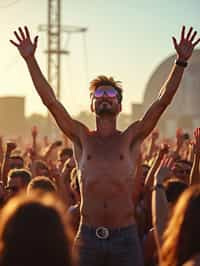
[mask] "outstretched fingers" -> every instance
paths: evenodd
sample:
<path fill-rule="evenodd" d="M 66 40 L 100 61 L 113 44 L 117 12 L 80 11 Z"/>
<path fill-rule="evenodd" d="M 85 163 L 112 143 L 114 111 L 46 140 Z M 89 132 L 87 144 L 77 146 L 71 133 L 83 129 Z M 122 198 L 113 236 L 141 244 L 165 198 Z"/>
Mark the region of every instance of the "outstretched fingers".
<path fill-rule="evenodd" d="M 187 34 L 186 38 L 188 41 L 193 30 L 193 26 L 192 28 L 191 26 Z"/>
<path fill-rule="evenodd" d="M 24 28 L 26 35 L 27 38 L 30 39 L 30 34 L 29 30 L 27 26 L 24 26 Z"/>
<path fill-rule="evenodd" d="M 193 47 L 195 47 L 199 42 L 200 44 L 200 38 L 195 42 L 193 43 Z"/>
<path fill-rule="evenodd" d="M 22 40 L 17 32 L 18 31 L 14 31 L 14 34 L 17 40 L 18 40 L 21 44 Z"/>
<path fill-rule="evenodd" d="M 173 36 L 172 38 L 175 49 L 179 48 L 178 47 L 177 41 L 175 37 Z"/>
<path fill-rule="evenodd" d="M 37 47 L 38 39 L 39 36 L 36 36 L 34 39 L 34 46 Z"/>
<path fill-rule="evenodd" d="M 21 27 L 18 28 L 20 35 L 21 39 L 24 40 L 26 39 L 24 38 L 26 38 L 24 33 Z"/>
<path fill-rule="evenodd" d="M 168 158 L 167 165 L 166 165 L 171 171 L 173 164 L 173 158 Z"/>
<path fill-rule="evenodd" d="M 193 43 L 192 43 L 194 40 L 197 34 L 197 31 L 196 31 L 193 32 L 193 28 L 194 27 L 190 27 L 190 28 L 187 34 L 186 39 L 188 41 L 193 44 L 191 45 L 194 47 L 200 42 L 200 38 L 198 39 Z M 192 31 L 193 33 L 193 34 L 192 35 Z"/>
<path fill-rule="evenodd" d="M 197 35 L 197 31 L 194 31 L 194 32 L 191 37 L 189 41 L 192 42 L 196 36 Z"/>
<path fill-rule="evenodd" d="M 181 32 L 181 40 L 184 40 L 185 36 L 185 26 L 183 26 Z"/>
<path fill-rule="evenodd" d="M 19 45 L 19 44 L 12 40 L 9 41 L 15 46 L 18 47 Z"/>
<path fill-rule="evenodd" d="M 174 158 L 166 157 L 162 160 L 161 165 L 162 168 L 167 168 L 167 169 L 171 170 L 174 162 L 173 159 Z"/>

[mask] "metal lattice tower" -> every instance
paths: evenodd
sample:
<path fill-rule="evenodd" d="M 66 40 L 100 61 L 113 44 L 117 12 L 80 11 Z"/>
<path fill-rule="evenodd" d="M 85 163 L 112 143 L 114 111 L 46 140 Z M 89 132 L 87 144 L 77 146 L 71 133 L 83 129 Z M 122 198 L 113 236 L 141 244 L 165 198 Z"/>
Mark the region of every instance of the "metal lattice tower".
<path fill-rule="evenodd" d="M 47 25 L 39 25 L 39 31 L 44 31 L 47 33 L 47 37 L 48 43 L 46 52 L 47 54 L 47 75 L 48 81 L 53 89 L 55 90 L 57 98 L 60 100 L 61 93 L 61 56 L 69 54 L 69 51 L 61 48 L 62 33 L 67 34 L 67 44 L 69 41 L 69 39 L 72 33 L 84 33 L 88 30 L 86 28 L 74 26 L 61 26 L 61 0 L 48 0 L 48 18 Z M 48 113 L 48 131 L 51 136 L 56 131 L 54 126 L 51 124 L 52 120 Z"/>
<path fill-rule="evenodd" d="M 48 21 L 47 25 L 41 25 L 39 26 L 39 30 L 47 32 L 48 47 L 46 52 L 47 54 L 47 61 L 48 61 L 47 65 L 48 81 L 51 85 L 56 91 L 56 95 L 58 99 L 60 99 L 61 81 L 61 55 L 64 55 L 69 54 L 69 51 L 62 49 L 61 48 L 61 38 L 62 33 L 67 33 L 68 35 L 68 40 L 72 33 L 83 33 L 87 31 L 87 28 L 85 28 L 74 26 L 62 26 L 61 23 L 61 0 L 48 0 Z"/>
<path fill-rule="evenodd" d="M 47 24 L 48 29 L 47 33 L 48 43 L 48 51 L 47 49 L 48 57 L 48 80 L 52 86 L 52 87 L 56 89 L 57 94 L 56 92 L 58 98 L 60 98 L 60 77 L 61 79 L 60 72 L 60 65 L 61 59 L 60 61 L 61 50 L 60 39 L 61 35 L 60 28 L 61 21 L 60 10 L 60 0 L 48 0 L 48 26 Z"/>
<path fill-rule="evenodd" d="M 61 18 L 60 14 L 61 6 L 61 1 L 59 0 L 48 0 L 48 20 L 47 25 L 41 26 L 40 29 L 45 31 L 47 32 L 47 36 L 48 44 L 46 54 L 47 52 L 47 74 L 48 80 L 52 87 L 56 90 L 56 94 L 59 100 L 60 96 L 60 91 L 61 69 L 61 55 L 63 54 L 67 54 L 67 51 L 62 51 L 61 48 Z"/>

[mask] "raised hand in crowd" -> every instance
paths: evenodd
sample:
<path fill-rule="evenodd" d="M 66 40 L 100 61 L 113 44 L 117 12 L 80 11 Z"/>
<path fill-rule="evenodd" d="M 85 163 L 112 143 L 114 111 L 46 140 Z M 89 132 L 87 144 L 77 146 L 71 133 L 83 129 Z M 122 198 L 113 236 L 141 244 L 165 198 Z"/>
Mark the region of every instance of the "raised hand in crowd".
<path fill-rule="evenodd" d="M 43 155 L 43 159 L 46 161 L 48 161 L 54 149 L 55 149 L 62 146 L 62 142 L 61 140 L 57 140 L 53 142 L 54 143 L 49 144 L 45 150 L 44 154 Z"/>
<path fill-rule="evenodd" d="M 164 158 L 161 163 L 155 174 L 154 185 L 157 186 L 159 184 L 163 184 L 163 183 L 166 179 L 171 177 L 173 173 L 172 174 L 173 159 L 171 158 Z"/>
<path fill-rule="evenodd" d="M 176 144 L 175 149 L 172 155 L 174 159 L 176 159 L 180 157 L 180 152 L 184 142 L 184 137 L 183 130 L 181 128 L 177 128 L 176 131 Z"/>
<path fill-rule="evenodd" d="M 65 203 L 69 204 L 67 205 L 71 205 L 73 204 L 72 195 L 72 191 L 70 185 L 70 181 L 71 173 L 75 166 L 75 162 L 73 157 L 69 158 L 64 164 L 59 180 L 57 180 L 57 186 L 58 186 L 61 197 Z"/>
<path fill-rule="evenodd" d="M 38 159 L 38 158 L 37 154 L 38 156 L 37 145 L 37 141 L 38 131 L 37 126 L 33 126 L 31 130 L 32 142 L 31 152 L 30 153 L 32 161 Z"/>
<path fill-rule="evenodd" d="M 34 125 L 31 130 L 31 134 L 33 139 L 37 139 L 36 138 L 38 135 L 38 130 L 37 126 Z"/>
<path fill-rule="evenodd" d="M 194 141 L 192 146 L 193 148 L 193 163 L 190 175 L 190 185 L 197 184 L 199 184 L 200 180 L 199 166 L 200 158 L 200 128 L 196 128 L 194 131 Z"/>
<path fill-rule="evenodd" d="M 12 153 L 15 149 L 16 149 L 17 145 L 15 142 L 9 141 L 5 143 L 5 153 L 4 153 L 2 165 L 1 170 L 1 181 L 2 179 L 4 186 L 7 182 L 7 176 L 10 169 L 10 164 L 9 160 Z"/>
<path fill-rule="evenodd" d="M 151 168 L 150 169 L 147 175 L 145 182 L 145 187 L 151 189 L 152 185 L 153 187 L 154 177 L 155 173 L 160 165 L 165 155 L 167 155 L 169 151 L 169 146 L 166 144 L 161 144 L 160 148 L 158 152 L 157 156 L 156 156 Z"/>
<path fill-rule="evenodd" d="M 161 163 L 155 174 L 154 185 L 152 193 L 152 221 L 154 229 L 155 234 L 155 238 L 157 243 L 158 248 L 160 248 L 162 243 L 162 237 L 166 224 L 168 217 L 168 204 L 164 187 L 163 182 L 165 181 L 173 175 L 172 172 L 173 159 L 171 158 L 164 158 Z"/>
<path fill-rule="evenodd" d="M 158 147 L 156 144 L 156 143 L 159 138 L 159 133 L 158 129 L 154 129 L 150 136 L 149 143 L 149 145 L 146 158 L 147 160 L 151 159 L 156 152 Z"/>

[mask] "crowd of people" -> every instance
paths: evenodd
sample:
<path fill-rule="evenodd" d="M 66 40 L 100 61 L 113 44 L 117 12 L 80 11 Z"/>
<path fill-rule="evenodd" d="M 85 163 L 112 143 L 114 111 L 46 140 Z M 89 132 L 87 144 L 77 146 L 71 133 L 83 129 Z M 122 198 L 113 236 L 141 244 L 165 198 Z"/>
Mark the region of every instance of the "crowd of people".
<path fill-rule="evenodd" d="M 71 147 L 67 147 L 64 140 L 51 142 L 44 141 L 36 131 L 32 132 L 30 139 L 31 147 L 13 142 L 4 142 L 1 138 L 1 177 L 0 202 L 1 206 L 0 219 L 0 265 L 76 265 L 78 261 L 78 255 L 73 249 L 73 243 L 77 237 L 80 221 L 80 206 L 81 200 L 78 173 Z M 158 261 L 163 265 L 187 265 L 198 265 L 200 249 L 198 244 L 200 233 L 199 227 L 200 191 L 200 174 L 199 170 L 200 152 L 200 128 L 194 130 L 194 136 L 190 136 L 178 128 L 174 138 L 167 139 L 160 136 L 158 129 L 154 130 L 141 146 L 141 152 L 137 162 L 133 192 L 134 209 L 132 211 L 136 219 L 137 228 L 144 261 L 144 265 L 158 265 Z M 188 260 L 197 261 L 197 264 L 189 264 Z M 97 257 L 92 258 L 94 262 Z"/>
<path fill-rule="evenodd" d="M 53 90 L 44 77 L 35 58 L 38 36 L 32 41 L 28 27 L 20 28 L 14 32 L 16 39 L 10 41 L 19 51 L 26 63 L 35 87 L 41 99 L 53 116 L 64 135 L 71 141 L 71 145 L 63 139 L 55 140 L 42 139 L 36 126 L 32 128 L 29 146 L 15 141 L 4 142 L 4 138 L 0 138 L 0 160 L 1 172 L 0 195 L 0 266 L 37 265 L 72 266 L 144 266 L 159 265 L 163 266 L 200 265 L 199 224 L 200 196 L 200 175 L 199 171 L 200 151 L 200 128 L 195 128 L 193 137 L 181 128 L 176 130 L 174 138 L 163 138 L 156 127 L 157 122 L 174 97 L 194 48 L 200 41 L 196 38 L 197 32 L 191 27 L 188 32 L 183 25 L 179 42 L 174 36 L 173 42 L 177 58 L 167 79 L 155 100 L 141 119 L 132 123 L 123 133 L 117 129 L 117 116 L 122 110 L 122 84 L 111 77 L 99 76 L 90 83 L 91 110 L 96 116 L 96 128 L 93 132 L 85 125 L 71 117 L 64 107 L 56 98 Z"/>

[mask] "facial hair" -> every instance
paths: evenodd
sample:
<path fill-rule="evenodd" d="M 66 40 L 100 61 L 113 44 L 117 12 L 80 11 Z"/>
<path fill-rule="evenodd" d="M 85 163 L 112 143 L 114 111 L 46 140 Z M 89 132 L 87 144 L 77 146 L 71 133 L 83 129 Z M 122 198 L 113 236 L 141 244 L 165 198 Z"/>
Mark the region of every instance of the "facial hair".
<path fill-rule="evenodd" d="M 103 103 L 96 109 L 96 114 L 99 115 L 106 115 L 106 114 L 108 115 L 115 114 L 115 110 L 113 110 L 112 105 L 107 102 Z"/>

